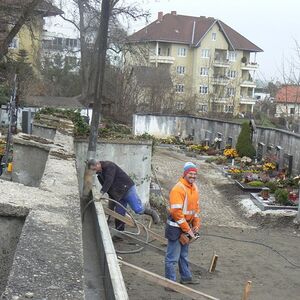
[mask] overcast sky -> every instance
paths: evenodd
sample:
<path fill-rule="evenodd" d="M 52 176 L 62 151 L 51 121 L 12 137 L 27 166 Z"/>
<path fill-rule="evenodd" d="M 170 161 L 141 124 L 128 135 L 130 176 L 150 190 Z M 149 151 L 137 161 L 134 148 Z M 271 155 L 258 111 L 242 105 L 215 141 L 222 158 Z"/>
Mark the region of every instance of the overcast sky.
<path fill-rule="evenodd" d="M 284 57 L 290 60 L 291 58 L 296 56 L 295 47 L 295 40 L 300 41 L 300 0 L 138 0 L 121 0 L 128 3 L 136 3 L 145 10 L 149 10 L 151 14 L 149 22 L 154 21 L 157 17 L 157 12 L 162 11 L 168 13 L 174 10 L 179 14 L 194 16 L 207 16 L 216 18 L 221 20 L 243 35 L 255 44 L 265 51 L 257 55 L 257 61 L 261 67 L 257 73 L 257 78 L 262 79 L 281 79 L 282 62 Z M 146 25 L 145 21 L 130 22 L 131 31 L 140 29 Z"/>

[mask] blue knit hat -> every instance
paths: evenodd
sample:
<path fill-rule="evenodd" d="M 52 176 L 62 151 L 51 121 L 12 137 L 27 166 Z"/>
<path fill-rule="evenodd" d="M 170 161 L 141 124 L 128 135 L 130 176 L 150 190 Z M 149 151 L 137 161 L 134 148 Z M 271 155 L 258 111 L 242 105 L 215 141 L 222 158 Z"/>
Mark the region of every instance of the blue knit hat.
<path fill-rule="evenodd" d="M 184 166 L 184 176 L 188 173 L 192 171 L 197 172 L 197 168 L 195 164 L 191 162 L 186 162 Z"/>

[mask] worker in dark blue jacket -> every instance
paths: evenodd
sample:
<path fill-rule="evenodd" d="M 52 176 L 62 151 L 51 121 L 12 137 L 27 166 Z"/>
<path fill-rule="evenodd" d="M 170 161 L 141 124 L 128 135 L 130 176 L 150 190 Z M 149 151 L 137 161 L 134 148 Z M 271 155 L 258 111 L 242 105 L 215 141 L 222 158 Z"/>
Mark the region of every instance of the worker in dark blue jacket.
<path fill-rule="evenodd" d="M 107 193 L 109 197 L 117 201 L 125 207 L 129 204 L 133 211 L 138 214 L 145 214 L 151 216 L 155 224 L 159 223 L 160 219 L 159 215 L 154 209 L 150 208 L 144 206 L 136 191 L 136 187 L 133 181 L 119 166 L 114 163 L 110 161 L 98 161 L 94 159 L 90 159 L 88 162 L 88 168 L 96 172 L 99 181 L 102 186 L 101 193 L 103 194 Z M 125 217 L 126 211 L 122 206 L 115 204 L 110 200 L 109 207 Z M 124 231 L 125 223 L 119 220 L 115 219 L 116 230 Z"/>

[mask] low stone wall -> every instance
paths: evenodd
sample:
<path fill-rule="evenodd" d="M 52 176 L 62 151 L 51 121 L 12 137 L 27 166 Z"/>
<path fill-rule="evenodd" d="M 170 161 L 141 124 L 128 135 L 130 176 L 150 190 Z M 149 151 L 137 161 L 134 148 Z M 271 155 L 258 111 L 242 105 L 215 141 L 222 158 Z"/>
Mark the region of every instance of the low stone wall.
<path fill-rule="evenodd" d="M 152 143 L 147 141 L 140 142 L 138 141 L 129 141 L 100 140 L 97 145 L 96 154 L 96 159 L 101 160 L 109 160 L 116 163 L 130 175 L 136 184 L 138 193 L 140 196 L 143 203 L 147 203 L 149 200 L 150 185 L 151 169 Z M 84 171 L 88 145 L 86 140 L 77 139 L 75 142 L 75 149 L 80 190 L 82 191 Z M 95 183 L 99 191 L 101 187 L 97 179 Z"/>
<path fill-rule="evenodd" d="M 193 136 L 196 143 L 205 140 L 213 142 L 216 137 L 221 137 L 223 145 L 231 143 L 234 147 L 241 129 L 240 124 L 212 119 L 187 116 L 158 115 L 144 114 L 135 114 L 133 117 L 133 131 L 135 135 L 139 135 L 146 133 L 159 137 L 174 136 L 186 137 L 190 135 Z M 257 126 L 256 131 L 253 136 L 253 143 L 257 149 L 258 155 L 264 155 L 268 150 L 279 156 L 281 160 L 287 164 L 292 160 L 292 172 L 297 175 L 300 171 L 300 135 L 290 132 L 278 129 L 268 128 Z"/>

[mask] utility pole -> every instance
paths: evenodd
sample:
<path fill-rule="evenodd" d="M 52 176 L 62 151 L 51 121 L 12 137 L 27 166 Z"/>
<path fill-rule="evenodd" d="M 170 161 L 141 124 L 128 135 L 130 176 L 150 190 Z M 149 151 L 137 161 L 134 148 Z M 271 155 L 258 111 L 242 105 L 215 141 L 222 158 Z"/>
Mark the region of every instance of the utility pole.
<path fill-rule="evenodd" d="M 96 59 L 96 70 L 95 79 L 94 98 L 93 109 L 89 139 L 88 149 L 87 154 L 87 159 L 95 158 L 100 119 L 101 115 L 102 102 L 103 94 L 103 85 L 105 69 L 107 47 L 108 29 L 110 14 L 111 13 L 110 0 L 102 0 L 101 8 L 100 25 L 96 41 L 96 47 L 97 52 Z M 86 168 L 84 176 L 83 198 L 87 197 L 90 193 L 92 186 L 91 186 L 93 181 L 91 172 Z"/>

